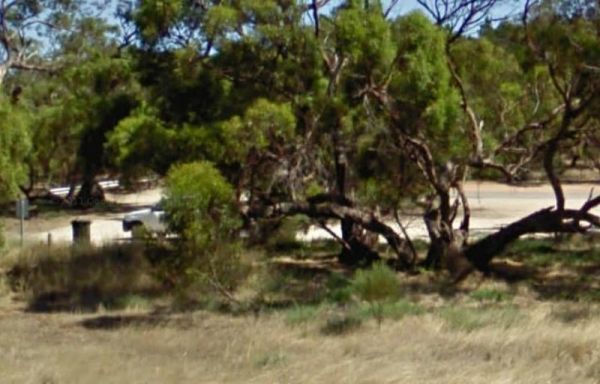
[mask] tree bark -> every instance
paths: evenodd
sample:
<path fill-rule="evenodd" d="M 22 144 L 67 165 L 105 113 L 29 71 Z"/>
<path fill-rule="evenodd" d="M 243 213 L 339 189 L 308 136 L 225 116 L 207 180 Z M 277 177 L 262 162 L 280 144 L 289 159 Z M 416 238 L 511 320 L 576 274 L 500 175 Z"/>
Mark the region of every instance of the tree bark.
<path fill-rule="evenodd" d="M 380 218 L 371 212 L 365 212 L 358 209 L 333 203 L 326 203 L 318 204 L 307 202 L 300 203 L 285 203 L 271 208 L 267 215 L 270 216 L 288 216 L 297 214 L 301 214 L 317 220 L 329 219 L 346 220 L 351 221 L 354 226 L 361 227 L 367 231 L 383 236 L 397 257 L 399 266 L 404 269 L 411 269 L 414 265 L 415 257 L 406 241 L 402 238 L 389 226 Z M 352 240 L 356 242 L 354 251 L 359 252 L 361 259 L 364 263 L 372 262 L 375 258 L 376 252 L 370 247 L 359 240 Z"/>
<path fill-rule="evenodd" d="M 77 208 L 84 208 L 82 209 L 90 208 L 96 205 L 97 203 L 105 201 L 105 197 L 104 192 L 101 186 L 95 181 L 93 177 L 85 177 L 83 181 L 80 189 L 72 205 Z"/>
<path fill-rule="evenodd" d="M 580 221 L 585 221 L 591 225 L 596 227 L 600 226 L 600 218 L 594 215 L 589 213 L 592 204 L 586 203 L 580 210 L 570 209 L 561 210 L 550 207 L 533 213 L 513 223 L 465 248 L 464 253 L 466 257 L 472 264 L 477 269 L 484 272 L 489 272 L 489 264 L 491 260 L 502 252 L 510 244 L 522 236 L 527 234 L 550 233 L 570 233 L 585 232 L 588 228 L 580 226 Z M 593 202 L 597 205 L 600 201 L 599 199 L 594 199 Z"/>

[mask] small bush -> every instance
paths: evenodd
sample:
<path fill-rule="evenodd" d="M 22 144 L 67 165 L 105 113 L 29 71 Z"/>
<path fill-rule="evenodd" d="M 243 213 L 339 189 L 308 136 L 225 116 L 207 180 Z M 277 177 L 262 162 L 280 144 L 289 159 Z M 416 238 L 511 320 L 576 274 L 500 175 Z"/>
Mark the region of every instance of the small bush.
<path fill-rule="evenodd" d="M 367 270 L 358 270 L 355 275 L 351 283 L 354 291 L 361 299 L 370 302 L 384 301 L 398 298 L 400 286 L 395 272 L 388 267 L 383 263 L 377 263 Z"/>
<path fill-rule="evenodd" d="M 350 280 L 344 276 L 338 273 L 332 273 L 329 277 L 326 283 L 327 293 L 327 299 L 332 302 L 339 303 L 346 303 L 351 301 L 352 297 L 353 291 Z"/>
<path fill-rule="evenodd" d="M 210 162 L 195 162 L 175 166 L 170 169 L 166 178 L 164 196 L 164 206 L 169 226 L 171 230 L 182 235 L 187 240 L 194 241 L 197 246 L 209 246 L 217 242 L 232 239 L 240 224 L 240 219 L 235 207 L 234 193 L 233 188 Z"/>
<path fill-rule="evenodd" d="M 357 294 L 359 298 L 369 303 L 371 307 L 374 316 L 380 325 L 383 319 L 383 303 L 393 301 L 399 297 L 400 286 L 395 272 L 388 267 L 383 263 L 376 263 L 369 270 L 358 270 L 352 281 L 352 285 L 353 291 Z"/>
<path fill-rule="evenodd" d="M 181 236 L 182 241 L 178 250 L 171 258 L 163 261 L 164 274 L 173 277 L 173 283 L 181 290 L 186 290 L 194 284 L 203 290 L 208 288 L 230 299 L 234 298 L 231 293 L 246 275 L 247 268 L 241 260 L 241 248 L 237 237 L 237 233 L 241 222 L 235 206 L 234 192 L 232 187 L 210 162 L 195 162 L 173 166 L 169 171 L 165 183 L 164 206 L 170 229 Z"/>
<path fill-rule="evenodd" d="M 266 225 L 261 228 L 264 231 L 263 236 L 265 236 L 265 246 L 266 250 L 272 253 L 291 252 L 301 249 L 305 246 L 302 242 L 296 239 L 296 234 L 300 231 L 307 227 L 308 223 L 302 216 L 295 216 L 282 219 L 274 228 L 270 228 Z"/>

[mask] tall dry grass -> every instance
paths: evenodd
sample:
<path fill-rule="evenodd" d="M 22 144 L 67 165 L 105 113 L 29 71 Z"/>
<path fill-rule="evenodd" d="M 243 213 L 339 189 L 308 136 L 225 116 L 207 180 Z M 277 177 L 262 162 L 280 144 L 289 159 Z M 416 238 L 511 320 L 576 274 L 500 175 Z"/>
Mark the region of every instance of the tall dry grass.
<path fill-rule="evenodd" d="M 379 329 L 374 321 L 341 336 L 323 336 L 318 319 L 306 327 L 290 326 L 281 312 L 260 316 L 231 316 L 200 312 L 166 316 L 135 312 L 101 315 L 58 314 L 29 316 L 21 314 L 0 316 L 0 368 L 3 383 L 128 383 L 447 383 L 598 383 L 600 379 L 600 330 L 597 316 L 582 317 L 574 322 L 564 322 L 554 315 L 563 305 L 538 303 L 522 309 L 527 315 L 509 326 L 489 323 L 468 331 L 454 328 L 440 313 L 433 311 L 417 316 L 407 316 L 398 321 L 384 322 Z"/>

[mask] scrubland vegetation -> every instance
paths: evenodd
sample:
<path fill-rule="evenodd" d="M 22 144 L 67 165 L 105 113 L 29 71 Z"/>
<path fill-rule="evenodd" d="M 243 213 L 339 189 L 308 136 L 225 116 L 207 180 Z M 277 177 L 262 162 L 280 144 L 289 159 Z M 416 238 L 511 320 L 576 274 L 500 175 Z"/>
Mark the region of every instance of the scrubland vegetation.
<path fill-rule="evenodd" d="M 477 383 L 482 381 L 527 383 L 560 382 L 596 383 L 600 373 L 600 334 L 596 331 L 600 315 L 600 281 L 592 274 L 581 280 L 581 271 L 597 268 L 600 258 L 595 240 L 577 237 L 559 241 L 552 239 L 531 239 L 519 241 L 510 251 L 516 281 L 473 275 L 456 287 L 448 275 L 429 272 L 414 274 L 397 274 L 383 264 L 356 273 L 337 264 L 338 245 L 334 242 L 297 243 L 293 251 L 268 251 L 255 250 L 244 253 L 234 289 L 223 295 L 222 287 L 201 278 L 180 277 L 180 282 L 169 279 L 162 258 L 168 258 L 173 246 L 152 241 L 95 248 L 43 247 L 12 251 L 2 262 L 3 277 L 0 305 L 0 348 L 3 358 L 0 366 L 5 382 L 94 382 L 101 376 L 108 382 L 329 382 L 446 382 Z"/>
<path fill-rule="evenodd" d="M 600 382 L 598 239 L 600 197 L 593 190 L 578 208 L 569 203 L 563 184 L 566 174 L 597 175 L 600 165 L 600 9 L 594 0 L 529 0 L 515 4 L 500 0 L 418 0 L 414 11 L 401 10 L 397 0 L 74 1 L 70 0 L 0 1 L 0 206 L 12 216 L 15 199 L 26 196 L 43 215 L 64 215 L 112 209 L 98 180 L 117 177 L 126 193 L 146 178 L 162 182 L 167 235 L 141 231 L 131 243 L 99 246 L 62 244 L 15 248 L 10 240 L 0 251 L 0 381 L 12 383 L 315 382 L 490 383 Z M 552 188 L 554 203 L 480 237 L 473 236 L 466 181 L 484 179 L 513 184 L 545 183 Z M 318 225 L 332 241 L 296 242 L 298 230 Z M 405 227 L 407 217 L 422 219 L 427 231 L 424 239 L 411 239 Z M 66 186 L 64 195 L 53 192 L 55 186 Z"/>

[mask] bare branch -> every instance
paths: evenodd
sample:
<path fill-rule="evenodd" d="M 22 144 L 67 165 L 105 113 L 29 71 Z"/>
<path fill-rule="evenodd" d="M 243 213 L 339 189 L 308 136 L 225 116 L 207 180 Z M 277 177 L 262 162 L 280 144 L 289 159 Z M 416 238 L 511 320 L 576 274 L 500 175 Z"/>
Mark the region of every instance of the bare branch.
<path fill-rule="evenodd" d="M 480 25 L 489 18 L 489 12 L 502 0 L 416 0 L 434 20 L 438 25 L 447 27 L 450 31 L 449 42 L 452 43 L 462 36 Z"/>
<path fill-rule="evenodd" d="M 332 230 L 327 226 L 324 220 L 319 220 L 317 221 L 319 225 L 322 229 L 323 229 L 331 236 L 343 246 L 346 250 L 351 251 L 351 247 L 349 243 L 345 241 L 342 237 L 339 236 Z"/>
<path fill-rule="evenodd" d="M 267 215 L 272 217 L 281 216 L 287 216 L 301 214 L 317 220 L 330 219 L 349 220 L 367 230 L 383 236 L 398 258 L 399 262 L 406 268 L 411 268 L 414 264 L 414 260 L 408 247 L 406 240 L 402 239 L 395 231 L 373 212 L 365 212 L 361 210 L 350 207 L 337 205 L 332 203 L 320 204 L 315 204 L 308 202 L 302 203 L 283 203 L 269 208 Z"/>
<path fill-rule="evenodd" d="M 384 13 L 384 17 L 387 18 L 388 18 L 390 14 L 398 3 L 399 3 L 400 0 L 391 0 L 390 4 L 388 6 L 385 10 Z"/>

